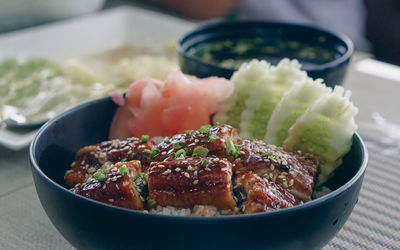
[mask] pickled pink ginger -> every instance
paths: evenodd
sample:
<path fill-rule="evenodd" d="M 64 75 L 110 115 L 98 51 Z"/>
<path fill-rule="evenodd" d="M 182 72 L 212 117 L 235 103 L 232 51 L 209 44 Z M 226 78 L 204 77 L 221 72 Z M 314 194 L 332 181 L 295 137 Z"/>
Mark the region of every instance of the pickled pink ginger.
<path fill-rule="evenodd" d="M 113 101 L 120 106 L 117 110 L 113 118 L 109 135 L 110 139 L 124 139 L 131 136 L 139 137 L 145 134 L 152 137 L 157 136 L 170 136 L 190 130 L 199 129 L 200 126 L 210 123 L 210 116 L 216 112 L 219 104 L 230 96 L 234 89 L 233 83 L 225 78 L 212 77 L 201 79 L 178 72 L 172 72 L 167 77 L 166 82 L 146 77 L 138 80 L 131 84 L 125 97 L 120 94 L 116 93 L 111 94 Z"/>

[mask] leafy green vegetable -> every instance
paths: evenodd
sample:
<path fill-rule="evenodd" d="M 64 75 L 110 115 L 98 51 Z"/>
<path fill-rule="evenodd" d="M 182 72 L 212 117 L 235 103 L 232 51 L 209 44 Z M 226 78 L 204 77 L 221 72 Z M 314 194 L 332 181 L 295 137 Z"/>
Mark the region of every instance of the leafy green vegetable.
<path fill-rule="evenodd" d="M 290 127 L 295 123 L 297 118 L 302 114 L 319 98 L 329 93 L 331 89 L 327 87 L 319 80 L 314 81 L 310 77 L 307 80 L 291 88 L 282 98 L 275 108 L 268 123 L 267 130 L 264 141 L 281 147 L 283 143 L 288 136 Z"/>
<path fill-rule="evenodd" d="M 319 184 L 324 183 L 332 173 L 336 167 L 340 165 L 342 161 L 342 157 L 349 151 L 352 143 L 352 137 L 357 127 L 354 118 L 358 110 L 349 99 L 352 92 L 346 91 L 340 86 L 336 86 L 333 92 L 319 99 L 310 106 L 296 121 L 290 128 L 288 137 L 283 144 L 284 149 L 289 150 L 300 150 L 307 153 L 312 153 L 318 155 L 320 165 Z"/>
<path fill-rule="evenodd" d="M 277 66 L 272 66 L 266 69 L 263 76 L 261 78 L 257 89 L 253 89 L 249 98 L 249 100 L 246 104 L 247 108 L 241 115 L 240 131 L 240 135 L 247 138 L 258 139 L 264 139 L 268 122 L 273 111 L 285 93 L 287 91 L 292 87 L 306 80 L 307 76 L 306 72 L 300 70 L 301 65 L 295 60 L 282 59 Z"/>
<path fill-rule="evenodd" d="M 251 62 L 243 64 L 238 71 L 234 73 L 231 79 L 234 83 L 235 89 L 234 93 L 223 103 L 220 106 L 214 118 L 214 120 L 226 123 L 236 128 L 239 128 L 241 115 L 246 108 L 246 102 L 249 98 L 252 90 L 257 88 L 259 82 L 263 75 L 270 66 L 268 62 L 264 61 L 252 60 Z"/>

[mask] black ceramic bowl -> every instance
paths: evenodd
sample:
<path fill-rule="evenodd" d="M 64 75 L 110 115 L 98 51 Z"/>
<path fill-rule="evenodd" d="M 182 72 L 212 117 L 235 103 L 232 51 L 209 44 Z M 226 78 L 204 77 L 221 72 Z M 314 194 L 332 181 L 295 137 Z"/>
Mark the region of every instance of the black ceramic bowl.
<path fill-rule="evenodd" d="M 63 187 L 63 176 L 73 160 L 78 148 L 106 140 L 111 120 L 117 106 L 108 97 L 81 105 L 47 122 L 38 132 L 30 147 L 30 157 L 35 186 L 42 205 L 53 224 L 70 243 L 79 249 L 221 249 L 312 249 L 324 246 L 344 225 L 357 201 L 367 163 L 367 151 L 360 137 L 355 133 L 353 147 L 345 158 L 343 164 L 328 184 L 334 191 L 327 195 L 299 206 L 268 213 L 207 218 L 195 217 L 179 217 L 150 214 L 111 206 L 76 195 Z"/>
<path fill-rule="evenodd" d="M 275 64 L 285 57 L 292 59 L 296 59 L 303 64 L 303 69 L 307 71 L 309 76 L 316 78 L 323 78 L 327 86 L 341 85 L 343 81 L 353 50 L 353 44 L 347 36 L 311 26 L 286 23 L 255 21 L 241 21 L 239 22 L 223 22 L 202 26 L 186 34 L 179 40 L 178 49 L 180 64 L 183 72 L 201 77 L 216 76 L 224 77 L 229 79 L 235 70 L 231 67 L 222 67 L 217 62 L 218 60 L 229 59 L 239 59 L 254 58 L 265 59 L 273 64 Z M 224 41 L 246 41 L 252 48 L 241 54 L 231 52 L 236 49 L 228 49 L 222 45 Z M 206 57 L 200 56 L 205 47 L 212 48 L 209 44 L 215 44 L 219 42 L 224 49 L 218 51 L 210 49 L 208 54 L 217 60 L 205 60 Z"/>

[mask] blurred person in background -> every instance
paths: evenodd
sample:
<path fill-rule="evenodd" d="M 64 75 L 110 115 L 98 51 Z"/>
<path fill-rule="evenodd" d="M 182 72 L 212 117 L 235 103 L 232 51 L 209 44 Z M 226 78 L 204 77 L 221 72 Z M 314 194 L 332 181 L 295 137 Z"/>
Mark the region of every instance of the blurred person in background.
<path fill-rule="evenodd" d="M 354 42 L 356 50 L 370 52 L 374 53 L 377 59 L 400 65 L 400 28 L 398 27 L 400 23 L 400 0 L 148 0 L 154 4 L 188 18 L 202 20 L 221 17 L 229 17 L 234 19 L 279 21 L 309 24 L 317 26 L 348 35 Z"/>

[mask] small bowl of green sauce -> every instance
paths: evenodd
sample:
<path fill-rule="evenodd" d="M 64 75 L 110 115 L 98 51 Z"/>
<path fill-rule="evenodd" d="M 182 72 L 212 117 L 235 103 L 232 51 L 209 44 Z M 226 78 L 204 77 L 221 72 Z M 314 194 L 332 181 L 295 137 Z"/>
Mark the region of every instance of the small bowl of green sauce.
<path fill-rule="evenodd" d="M 302 69 L 306 71 L 310 77 L 323 79 L 328 86 L 341 85 L 343 81 L 353 50 L 353 44 L 347 36 L 311 26 L 286 23 L 255 21 L 242 21 L 238 22 L 221 22 L 202 26 L 186 34 L 179 40 L 178 49 L 180 64 L 183 72 L 201 77 L 216 76 L 228 78 L 244 63 L 256 58 L 266 60 L 272 64 L 277 64 L 282 58 L 297 59 L 302 65 Z"/>

